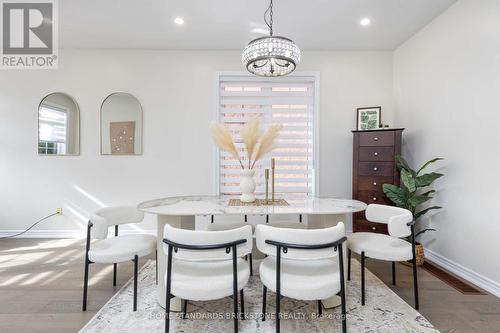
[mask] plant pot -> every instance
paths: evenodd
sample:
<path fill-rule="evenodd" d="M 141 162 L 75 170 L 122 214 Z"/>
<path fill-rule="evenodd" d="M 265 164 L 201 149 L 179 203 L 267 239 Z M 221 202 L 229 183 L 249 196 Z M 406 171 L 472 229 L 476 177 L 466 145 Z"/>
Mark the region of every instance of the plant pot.
<path fill-rule="evenodd" d="M 240 185 L 241 195 L 240 200 L 247 203 L 254 202 L 256 198 L 254 193 L 256 188 L 256 184 L 254 179 L 255 171 L 253 170 L 246 169 L 241 171 Z"/>
<path fill-rule="evenodd" d="M 422 244 L 418 243 L 417 242 L 415 246 L 416 258 L 416 262 L 417 266 L 421 266 L 423 265 L 425 261 L 424 248 Z M 407 266 L 412 266 L 412 261 L 410 260 L 411 261 L 400 262 L 403 264 Z"/>

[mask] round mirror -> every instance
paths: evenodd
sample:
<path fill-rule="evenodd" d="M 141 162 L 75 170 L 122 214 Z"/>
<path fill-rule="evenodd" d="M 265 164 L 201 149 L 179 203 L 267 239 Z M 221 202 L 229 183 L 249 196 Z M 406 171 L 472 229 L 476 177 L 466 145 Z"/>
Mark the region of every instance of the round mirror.
<path fill-rule="evenodd" d="M 62 93 L 52 93 L 44 98 L 39 105 L 38 110 L 38 151 L 39 155 L 79 155 L 79 107 L 73 98 L 66 94 Z"/>
<path fill-rule="evenodd" d="M 106 155 L 138 155 L 142 154 L 142 108 L 140 102 L 131 94 L 119 92 L 109 95 L 103 102 L 101 108 L 101 154 Z"/>

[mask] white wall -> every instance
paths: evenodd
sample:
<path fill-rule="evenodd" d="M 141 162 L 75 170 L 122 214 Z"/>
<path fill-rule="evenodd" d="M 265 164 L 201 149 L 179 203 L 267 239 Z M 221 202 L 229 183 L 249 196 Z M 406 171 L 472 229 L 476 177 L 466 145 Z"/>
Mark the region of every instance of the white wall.
<path fill-rule="evenodd" d="M 404 153 L 413 165 L 418 165 L 431 158 L 438 156 L 446 158 L 440 170 L 446 176 L 436 184 L 438 191 L 434 203 L 445 207 L 441 212 L 433 216 L 430 222 L 439 231 L 427 235 L 424 240 L 428 249 L 434 252 L 436 258 L 459 270 L 464 276 L 470 274 L 479 283 L 500 295 L 500 262 L 497 257 L 500 252 L 500 221 L 496 209 L 499 203 L 500 135 L 499 127 L 500 121 L 500 0 L 461 0 L 395 51 L 396 120 L 398 125 L 407 127 L 404 138 Z"/>
<path fill-rule="evenodd" d="M 56 207 L 63 207 L 66 215 L 45 221 L 38 229 L 51 230 L 55 236 L 59 230 L 79 230 L 83 237 L 88 213 L 103 205 L 134 204 L 146 200 L 166 196 L 192 194 L 213 194 L 215 187 L 215 154 L 208 127 L 215 114 L 216 71 L 241 70 L 240 51 L 92 51 L 73 50 L 60 52 L 60 66 L 59 70 L 1 71 L 0 76 L 0 142 L 3 148 L 0 158 L 0 230 L 19 230 L 28 226 L 37 219 L 54 211 Z M 351 198 L 352 135 L 349 131 L 355 127 L 355 108 L 363 106 L 382 105 L 384 122 L 393 123 L 393 52 L 305 52 L 299 69 L 303 71 L 318 71 L 320 75 L 320 194 Z M 36 110 L 41 98 L 53 91 L 65 92 L 75 98 L 81 110 L 81 155 L 74 157 L 39 157 L 36 152 Z M 104 98 L 115 91 L 129 92 L 138 98 L 144 109 L 143 156 L 99 156 L 99 108 Z M 144 229 L 154 229 L 152 224 L 145 224 Z"/>

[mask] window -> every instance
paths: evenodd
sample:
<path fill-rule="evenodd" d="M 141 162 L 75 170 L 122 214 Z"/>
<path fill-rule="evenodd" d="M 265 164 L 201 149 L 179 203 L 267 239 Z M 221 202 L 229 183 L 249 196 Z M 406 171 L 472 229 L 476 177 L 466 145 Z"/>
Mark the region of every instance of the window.
<path fill-rule="evenodd" d="M 39 109 L 39 145 L 38 149 L 40 154 L 66 154 L 67 129 L 67 111 L 48 105 L 41 105 Z"/>
<path fill-rule="evenodd" d="M 315 190 L 315 129 L 315 94 L 316 76 L 290 76 L 278 78 L 266 78 L 230 75 L 219 75 L 219 105 L 218 112 L 219 122 L 224 123 L 231 131 L 237 143 L 237 147 L 243 152 L 244 146 L 239 133 L 242 126 L 252 117 L 259 117 L 265 130 L 270 123 L 279 123 L 283 125 L 276 149 L 255 165 L 257 186 L 256 193 L 265 193 L 264 169 L 270 168 L 270 157 L 276 158 L 275 187 L 276 193 L 300 194 L 313 195 Z M 235 159 L 224 151 L 219 151 L 219 194 L 240 194 L 239 184 L 241 167 Z M 246 154 L 241 153 L 242 157 L 246 158 Z"/>

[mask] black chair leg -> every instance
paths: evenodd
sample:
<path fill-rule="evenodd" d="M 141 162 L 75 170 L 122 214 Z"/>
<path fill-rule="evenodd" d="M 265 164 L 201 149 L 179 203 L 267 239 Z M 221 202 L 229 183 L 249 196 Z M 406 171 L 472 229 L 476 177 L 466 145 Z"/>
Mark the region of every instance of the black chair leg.
<path fill-rule="evenodd" d="M 244 300 L 244 292 L 242 288 L 240 291 L 240 318 L 243 320 L 245 320 Z"/>
<path fill-rule="evenodd" d="M 267 291 L 267 287 L 265 286 L 263 286 L 263 294 L 262 311 L 262 321 L 265 321 L 266 317 L 266 305 Z"/>
<path fill-rule="evenodd" d="M 234 320 L 234 333 L 238 333 L 238 279 L 237 262 L 236 245 L 233 245 L 231 250 L 233 255 L 233 300 L 234 314 L 233 312 Z"/>
<path fill-rule="evenodd" d="M 113 286 L 116 286 L 117 270 L 117 263 L 114 263 L 113 266 Z M 118 235 L 118 225 L 115 225 L 114 232 L 115 230 L 115 237 L 119 236 Z"/>
<path fill-rule="evenodd" d="M 343 252 L 343 245 L 341 245 L 336 248 L 338 248 L 339 262 L 340 279 L 340 283 L 341 291 L 340 289 L 341 304 L 341 308 L 342 332 L 345 333 L 347 332 L 346 313 L 345 287 L 344 273 Z"/>
<path fill-rule="evenodd" d="M 170 323 L 170 308 L 171 288 L 172 258 L 173 248 L 170 244 L 168 247 L 167 263 L 166 290 L 166 295 L 165 300 L 166 298 L 165 315 L 165 333 L 169 333 Z"/>
<path fill-rule="evenodd" d="M 250 276 L 253 276 L 253 261 L 252 254 L 250 253 L 245 256 L 245 259 L 247 262 L 250 257 Z"/>
<path fill-rule="evenodd" d="M 158 254 L 156 250 L 155 252 L 155 277 L 156 285 L 158 285 Z"/>
<path fill-rule="evenodd" d="M 187 305 L 188 301 L 187 300 L 183 300 L 183 310 L 182 319 L 186 319 L 187 311 Z"/>
<path fill-rule="evenodd" d="M 363 251 L 361 254 L 361 301 L 362 305 L 365 305 L 365 254 Z"/>
<path fill-rule="evenodd" d="M 113 266 L 113 286 L 116 286 L 117 272 L 117 263 L 114 263 Z"/>
<path fill-rule="evenodd" d="M 137 295 L 138 273 L 138 255 L 135 255 L 134 258 L 134 288 L 133 311 L 136 311 L 137 309 Z"/>
<path fill-rule="evenodd" d="M 343 276 L 341 276 L 341 302 L 341 313 L 342 327 L 342 331 L 343 333 L 347 333 L 347 326 L 346 307 L 345 287 Z"/>
<path fill-rule="evenodd" d="M 419 303 L 418 288 L 417 273 L 417 269 L 416 260 L 414 256 L 413 261 L 413 270 L 414 288 L 415 307 L 416 310 L 420 309 L 419 308 Z"/>
<path fill-rule="evenodd" d="M 91 235 L 91 229 L 93 225 L 91 221 L 89 220 L 87 228 L 87 236 L 86 241 L 85 258 L 84 279 L 83 303 L 82 307 L 82 311 L 86 311 L 87 303 L 88 280 L 89 268 L 89 264 L 91 263 L 89 259 L 89 254 Z"/>
<path fill-rule="evenodd" d="M 419 308 L 418 287 L 417 274 L 416 252 L 415 234 L 414 225 L 414 224 L 411 225 L 412 251 L 412 256 L 413 272 L 414 288 L 415 308 L 417 311 Z"/>
<path fill-rule="evenodd" d="M 83 302 L 82 309 L 82 311 L 86 311 L 87 303 L 88 282 L 89 266 L 89 262 L 86 258 L 85 262 L 84 279 Z"/>
<path fill-rule="evenodd" d="M 276 310 L 275 308 L 276 314 L 276 333 L 280 333 L 280 309 L 281 293 L 280 295 L 281 287 L 281 282 L 280 277 L 281 273 L 280 269 L 281 261 L 281 247 L 279 246 L 277 247 L 276 264 Z"/>
<path fill-rule="evenodd" d="M 250 274 L 250 276 L 253 276 L 253 257 L 251 252 L 249 255 Z"/>
<path fill-rule="evenodd" d="M 351 278 L 351 251 L 352 250 L 348 249 L 348 271 L 347 280 L 350 280 Z"/>
<path fill-rule="evenodd" d="M 281 295 L 278 293 L 276 293 L 276 309 L 275 313 L 276 319 L 276 333 L 280 333 L 280 305 Z"/>
<path fill-rule="evenodd" d="M 165 333 L 169 333 L 170 321 L 170 294 L 168 290 L 171 288 L 167 288 L 166 294 L 166 298 L 165 315 Z"/>
<path fill-rule="evenodd" d="M 392 265 L 392 284 L 395 285 L 396 285 L 396 272 L 395 263 L 393 260 Z"/>
<path fill-rule="evenodd" d="M 318 314 L 321 318 L 323 314 L 323 313 L 322 309 L 323 311 L 323 309 L 321 300 L 319 300 L 317 301 L 318 305 Z"/>

